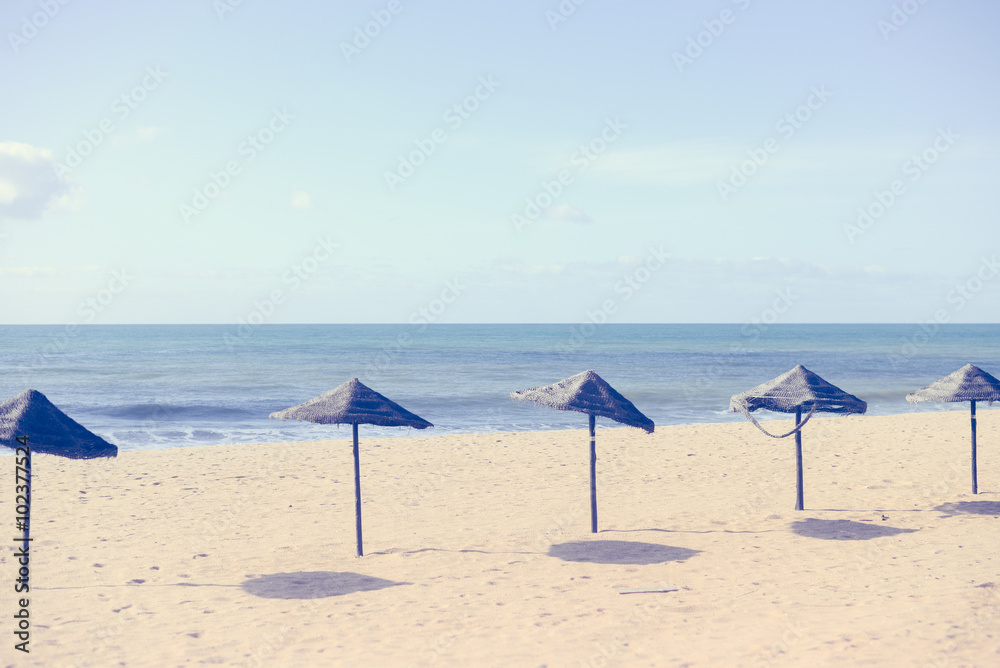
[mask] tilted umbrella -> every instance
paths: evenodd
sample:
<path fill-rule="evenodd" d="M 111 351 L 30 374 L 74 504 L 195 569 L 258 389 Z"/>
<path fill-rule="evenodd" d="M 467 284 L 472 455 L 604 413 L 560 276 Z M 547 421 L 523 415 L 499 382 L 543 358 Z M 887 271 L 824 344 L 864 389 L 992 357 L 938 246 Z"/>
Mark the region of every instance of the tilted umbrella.
<path fill-rule="evenodd" d="M 923 401 L 950 402 L 960 402 L 969 401 L 971 408 L 971 462 L 972 494 L 978 494 L 977 471 L 977 448 L 976 433 L 977 429 L 976 408 L 976 401 L 986 401 L 991 403 L 1000 399 L 1000 380 L 970 363 L 960 369 L 920 390 L 907 395 L 906 400 L 912 403 Z"/>
<path fill-rule="evenodd" d="M 22 496 L 25 503 L 17 503 L 18 525 L 22 530 L 23 552 L 29 551 L 30 533 L 30 517 L 32 452 L 51 454 L 73 459 L 87 459 L 117 457 L 118 448 L 91 432 L 68 416 L 53 404 L 40 391 L 28 389 L 16 397 L 0 402 L 0 445 L 14 449 L 16 456 L 16 489 L 18 502 Z"/>
<path fill-rule="evenodd" d="M 801 429 L 816 411 L 843 414 L 865 414 L 867 403 L 831 384 L 801 365 L 797 366 L 778 377 L 731 398 L 729 411 L 742 413 L 765 434 L 774 438 L 782 438 L 795 434 L 797 475 L 796 510 L 803 510 L 803 478 Z M 758 409 L 765 409 L 777 412 L 795 413 L 796 427 L 788 433 L 777 435 L 768 433 L 750 413 Z M 802 408 L 809 408 L 809 413 L 803 422 L 802 417 Z"/>
<path fill-rule="evenodd" d="M 293 419 L 323 424 L 351 424 L 353 428 L 353 447 L 356 511 L 357 556 L 363 557 L 358 424 L 409 427 L 424 429 L 434 425 L 410 412 L 361 383 L 356 377 L 347 382 L 302 404 L 269 415 L 274 419 Z"/>
<path fill-rule="evenodd" d="M 642 429 L 649 433 L 654 432 L 654 423 L 637 409 L 631 402 L 618 392 L 592 370 L 587 370 L 554 384 L 512 392 L 510 396 L 515 400 L 534 403 L 556 409 L 582 412 L 589 414 L 590 456 L 590 475 L 592 534 L 597 532 L 595 416 L 606 417 L 627 425 Z"/>

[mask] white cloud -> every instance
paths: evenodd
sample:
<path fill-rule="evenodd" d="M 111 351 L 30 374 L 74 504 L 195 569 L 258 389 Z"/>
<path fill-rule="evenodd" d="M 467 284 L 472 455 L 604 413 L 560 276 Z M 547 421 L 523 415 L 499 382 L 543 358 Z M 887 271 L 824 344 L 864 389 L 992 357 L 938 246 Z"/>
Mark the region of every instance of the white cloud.
<path fill-rule="evenodd" d="M 28 266 L 24 267 L 14 267 L 0 268 L 0 275 L 7 276 L 33 277 L 44 276 L 55 276 L 59 272 L 53 267 Z"/>
<path fill-rule="evenodd" d="M 730 142 L 710 139 L 656 145 L 630 150 L 610 151 L 595 162 L 592 168 L 598 174 L 635 181 L 679 187 L 702 183 L 713 183 L 729 171 L 740 155 L 739 147 Z"/>
<path fill-rule="evenodd" d="M 879 266 L 825 265 L 781 257 L 728 259 L 671 256 L 663 266 L 647 272 L 645 256 L 621 255 L 601 261 L 564 261 L 563 265 L 542 265 L 508 256 L 469 274 L 473 285 L 465 314 L 471 321 L 582 322 L 608 298 L 621 308 L 609 322 L 749 322 L 781 299 L 793 302 L 780 318 L 781 323 L 872 322 L 920 322 L 933 317 L 936 310 L 944 308 L 956 322 L 989 322 L 1000 302 L 1000 280 L 983 285 L 970 309 L 959 312 L 947 297 L 956 287 L 955 277 L 936 273 L 912 273 Z M 472 295 L 489 295 L 479 304 Z"/>
<path fill-rule="evenodd" d="M 554 275 L 561 274 L 565 268 L 565 266 L 560 264 L 554 264 L 550 265 L 532 265 L 527 267 L 523 270 L 523 274 L 529 276 L 534 276 L 542 274 L 547 274 Z"/>
<path fill-rule="evenodd" d="M 163 131 L 162 127 L 149 126 L 147 127 L 139 127 L 136 131 L 136 136 L 139 141 L 151 141 L 161 135 Z"/>
<path fill-rule="evenodd" d="M 0 181 L 0 205 L 11 205 L 17 198 L 17 190 L 13 184 L 4 181 Z"/>
<path fill-rule="evenodd" d="M 49 212 L 62 209 L 74 209 L 78 202 L 77 188 L 56 173 L 54 168 L 56 163 L 51 151 L 34 147 L 28 144 L 16 142 L 0 142 L 0 218 L 23 220 L 34 220 Z"/>
<path fill-rule="evenodd" d="M 655 144 L 629 150 L 610 151 L 594 162 L 591 170 L 595 175 L 637 183 L 647 183 L 671 187 L 714 185 L 729 178 L 734 170 L 750 159 L 749 151 L 761 153 L 763 140 L 741 141 L 730 138 L 702 138 L 693 140 Z M 819 179 L 829 179 L 832 175 L 855 174 L 864 168 L 879 169 L 903 164 L 908 154 L 900 146 L 902 141 L 889 139 L 879 143 L 852 144 L 804 143 L 795 138 L 786 140 L 774 133 L 778 151 L 768 155 L 759 171 L 780 174 L 781 183 L 798 184 Z M 751 174 L 751 179 L 761 178 Z"/>
<path fill-rule="evenodd" d="M 313 201 L 310 195 L 303 191 L 295 190 L 292 194 L 290 205 L 293 209 L 306 210 L 311 209 L 313 205 Z"/>
<path fill-rule="evenodd" d="M 579 208 L 568 204 L 558 204 L 560 205 L 550 206 L 544 210 L 545 217 L 555 220 L 563 220 L 578 223 L 592 223 L 593 219 Z"/>

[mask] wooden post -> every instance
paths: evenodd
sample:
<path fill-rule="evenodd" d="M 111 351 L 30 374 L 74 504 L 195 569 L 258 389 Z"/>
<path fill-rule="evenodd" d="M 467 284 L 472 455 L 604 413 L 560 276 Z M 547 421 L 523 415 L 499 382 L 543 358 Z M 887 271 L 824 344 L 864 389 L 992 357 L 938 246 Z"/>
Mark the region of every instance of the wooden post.
<path fill-rule="evenodd" d="M 358 423 L 353 423 L 353 443 L 354 471 L 356 510 L 356 523 L 357 557 L 363 557 L 362 525 L 361 502 L 360 475 L 358 432 Z"/>
<path fill-rule="evenodd" d="M 590 455 L 590 485 L 591 499 L 592 533 L 597 533 L 597 501 L 596 478 L 596 455 L 595 432 L 595 414 L 589 414 Z"/>
<path fill-rule="evenodd" d="M 972 494 L 978 494 L 977 473 L 977 430 L 976 407 L 976 401 L 972 399 L 971 404 L 971 464 Z"/>
<path fill-rule="evenodd" d="M 797 469 L 797 480 L 796 503 L 795 510 L 804 510 L 803 491 L 803 470 L 802 457 L 801 430 L 795 432 L 796 459 Z M 796 410 L 795 424 L 797 428 L 801 422 L 802 407 L 798 406 Z"/>

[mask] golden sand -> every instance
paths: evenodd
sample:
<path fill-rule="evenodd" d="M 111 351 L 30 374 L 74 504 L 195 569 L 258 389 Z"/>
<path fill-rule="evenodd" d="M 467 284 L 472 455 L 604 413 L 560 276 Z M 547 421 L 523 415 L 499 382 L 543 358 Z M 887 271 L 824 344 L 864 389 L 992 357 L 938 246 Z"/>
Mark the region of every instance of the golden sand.
<path fill-rule="evenodd" d="M 355 558 L 353 467 L 349 441 L 128 451 L 111 461 L 73 461 L 36 454 L 34 480 L 30 656 L 13 651 L 12 588 L 0 597 L 3 666 L 601 666 L 999 666 L 1000 646 L 1000 412 L 983 410 L 979 422 L 979 496 L 970 495 L 968 414 L 956 411 L 880 417 L 814 418 L 804 430 L 805 511 L 794 511 L 795 471 L 793 439 L 772 440 L 745 423 L 659 427 L 652 436 L 631 428 L 598 430 L 599 533 L 591 535 L 586 430 L 388 438 L 361 437 L 365 557 Z M 0 502 L 0 518 L 13 527 L 13 469 Z M 679 586 L 675 592 L 621 595 L 618 588 Z M 14 580 L 13 547 L 2 552 L 4 581 Z"/>

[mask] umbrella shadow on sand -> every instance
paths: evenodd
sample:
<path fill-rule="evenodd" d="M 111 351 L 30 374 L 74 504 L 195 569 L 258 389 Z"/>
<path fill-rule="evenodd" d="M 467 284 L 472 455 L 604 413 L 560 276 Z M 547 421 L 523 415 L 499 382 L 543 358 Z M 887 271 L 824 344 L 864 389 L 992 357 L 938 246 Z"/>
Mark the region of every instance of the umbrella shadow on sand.
<path fill-rule="evenodd" d="M 916 532 L 916 529 L 903 529 L 884 525 L 846 520 L 827 520 L 810 518 L 791 523 L 790 528 L 795 534 L 806 537 L 830 540 L 868 540 L 876 538 Z"/>
<path fill-rule="evenodd" d="M 590 563 L 634 565 L 649 565 L 674 561 L 682 562 L 702 551 L 698 550 L 640 542 L 624 541 L 576 541 L 551 545 L 547 555 L 567 561 Z"/>
<path fill-rule="evenodd" d="M 1000 502 L 994 501 L 971 501 L 969 502 L 955 502 L 942 504 L 933 509 L 950 516 L 965 514 L 1000 516 Z"/>
<path fill-rule="evenodd" d="M 366 591 L 374 591 L 390 587 L 411 584 L 406 582 L 396 582 L 357 573 L 344 572 L 314 571 L 309 572 L 275 573 L 244 581 L 241 586 L 244 591 L 257 597 L 275 599 L 311 599 L 331 597 Z"/>

